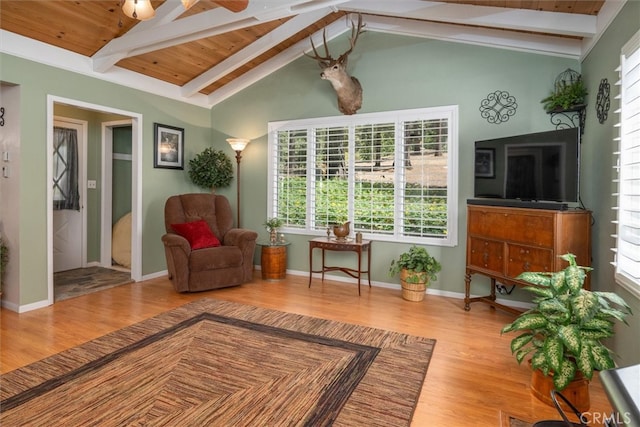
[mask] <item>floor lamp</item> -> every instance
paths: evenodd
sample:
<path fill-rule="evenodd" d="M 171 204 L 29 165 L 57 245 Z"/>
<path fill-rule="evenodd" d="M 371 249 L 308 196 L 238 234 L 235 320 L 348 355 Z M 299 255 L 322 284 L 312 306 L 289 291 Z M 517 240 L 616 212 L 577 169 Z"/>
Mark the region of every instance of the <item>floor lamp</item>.
<path fill-rule="evenodd" d="M 240 138 L 228 138 L 227 141 L 235 152 L 236 153 L 237 169 L 237 227 L 240 228 L 240 170 L 241 154 L 242 152 L 250 141 L 251 140 Z"/>

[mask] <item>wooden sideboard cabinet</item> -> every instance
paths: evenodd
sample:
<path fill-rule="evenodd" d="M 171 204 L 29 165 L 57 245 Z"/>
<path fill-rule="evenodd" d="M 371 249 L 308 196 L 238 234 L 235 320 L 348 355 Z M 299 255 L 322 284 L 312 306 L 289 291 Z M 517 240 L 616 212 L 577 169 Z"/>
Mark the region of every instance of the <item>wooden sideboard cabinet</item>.
<path fill-rule="evenodd" d="M 568 264 L 558 256 L 571 252 L 576 256 L 578 265 L 591 266 L 591 212 L 584 210 L 568 210 L 562 211 L 538 209 L 474 205 L 467 205 L 467 241 L 465 287 L 465 310 L 470 310 L 470 302 L 481 301 L 516 314 L 520 311 L 496 302 L 496 284 L 525 286 L 531 284 L 515 279 L 519 274 L 526 271 L 539 272 L 554 272 L 564 269 Z M 471 278 L 473 274 L 480 274 L 491 278 L 490 295 L 470 298 Z M 589 275 L 584 285 L 589 290 Z"/>

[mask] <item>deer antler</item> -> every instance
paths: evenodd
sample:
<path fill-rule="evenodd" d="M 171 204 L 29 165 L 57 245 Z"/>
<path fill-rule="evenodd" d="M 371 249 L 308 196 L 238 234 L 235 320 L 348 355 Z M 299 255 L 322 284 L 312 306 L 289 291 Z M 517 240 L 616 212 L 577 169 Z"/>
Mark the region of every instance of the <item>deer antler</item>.
<path fill-rule="evenodd" d="M 310 37 L 311 44 L 314 55 L 307 54 L 306 51 L 304 54 L 309 57 L 313 59 L 317 60 L 321 68 L 326 68 L 333 59 L 330 55 L 327 44 L 326 37 L 326 28 L 323 32 L 323 43 L 325 52 L 325 56 L 321 56 L 317 51 L 316 46 L 315 46 L 312 38 Z"/>
<path fill-rule="evenodd" d="M 351 36 L 350 39 L 350 48 L 345 52 L 336 60 L 331 57 L 327 44 L 326 37 L 326 31 L 323 32 L 324 55 L 319 54 L 317 48 L 310 37 L 313 55 L 305 53 L 306 56 L 316 60 L 322 69 L 320 75 L 321 79 L 328 80 L 331 84 L 336 92 L 338 99 L 338 108 L 344 114 L 355 114 L 362 104 L 362 88 L 360 83 L 357 78 L 349 75 L 346 69 L 348 57 L 357 43 L 358 37 L 363 27 L 362 20 L 362 16 L 358 13 L 358 22 L 357 26 L 352 20 Z"/>
<path fill-rule="evenodd" d="M 339 57 L 338 61 L 341 62 L 351 53 L 357 42 L 359 36 L 362 31 L 363 26 L 362 19 L 362 15 L 358 13 L 358 21 L 357 28 L 352 21 L 352 31 L 350 39 L 350 48 Z"/>
<path fill-rule="evenodd" d="M 324 56 L 319 54 L 311 36 L 310 39 L 311 44 L 314 55 L 310 55 L 305 52 L 305 55 L 317 61 L 322 69 L 328 67 L 331 62 L 335 61 L 333 57 L 330 55 L 326 39 L 326 28 L 323 32 L 323 43 L 325 54 Z M 358 21 L 357 26 L 352 20 L 352 28 L 350 40 L 350 48 L 345 52 L 339 56 L 337 62 L 341 62 L 346 59 L 356 45 L 359 34 L 361 33 L 364 26 L 362 22 L 362 15 L 358 13 Z"/>

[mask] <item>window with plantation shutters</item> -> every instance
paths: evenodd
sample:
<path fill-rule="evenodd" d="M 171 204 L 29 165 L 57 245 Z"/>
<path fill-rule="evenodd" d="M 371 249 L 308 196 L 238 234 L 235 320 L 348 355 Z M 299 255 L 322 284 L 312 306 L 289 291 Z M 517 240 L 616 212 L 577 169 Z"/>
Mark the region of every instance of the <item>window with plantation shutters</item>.
<path fill-rule="evenodd" d="M 620 119 L 618 126 L 619 130 L 616 168 L 618 175 L 616 180 L 618 188 L 617 196 L 616 245 L 614 249 L 615 256 L 614 260 L 616 280 L 636 295 L 640 296 L 640 30 L 622 49 L 619 80 L 620 90 L 620 107 L 618 111 Z"/>
<path fill-rule="evenodd" d="M 284 219 L 284 232 L 324 235 L 329 225 L 351 221 L 351 230 L 377 240 L 398 241 L 453 246 L 457 243 L 457 106 L 442 107 L 269 123 L 269 151 L 268 216 Z"/>

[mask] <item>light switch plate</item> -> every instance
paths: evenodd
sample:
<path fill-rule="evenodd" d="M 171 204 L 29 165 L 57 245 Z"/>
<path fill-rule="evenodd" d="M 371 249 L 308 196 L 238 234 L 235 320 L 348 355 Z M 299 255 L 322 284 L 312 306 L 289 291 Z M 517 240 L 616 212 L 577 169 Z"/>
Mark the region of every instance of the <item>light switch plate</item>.
<path fill-rule="evenodd" d="M 88 188 L 91 189 L 95 189 L 96 187 L 96 180 L 88 180 L 87 185 Z"/>

